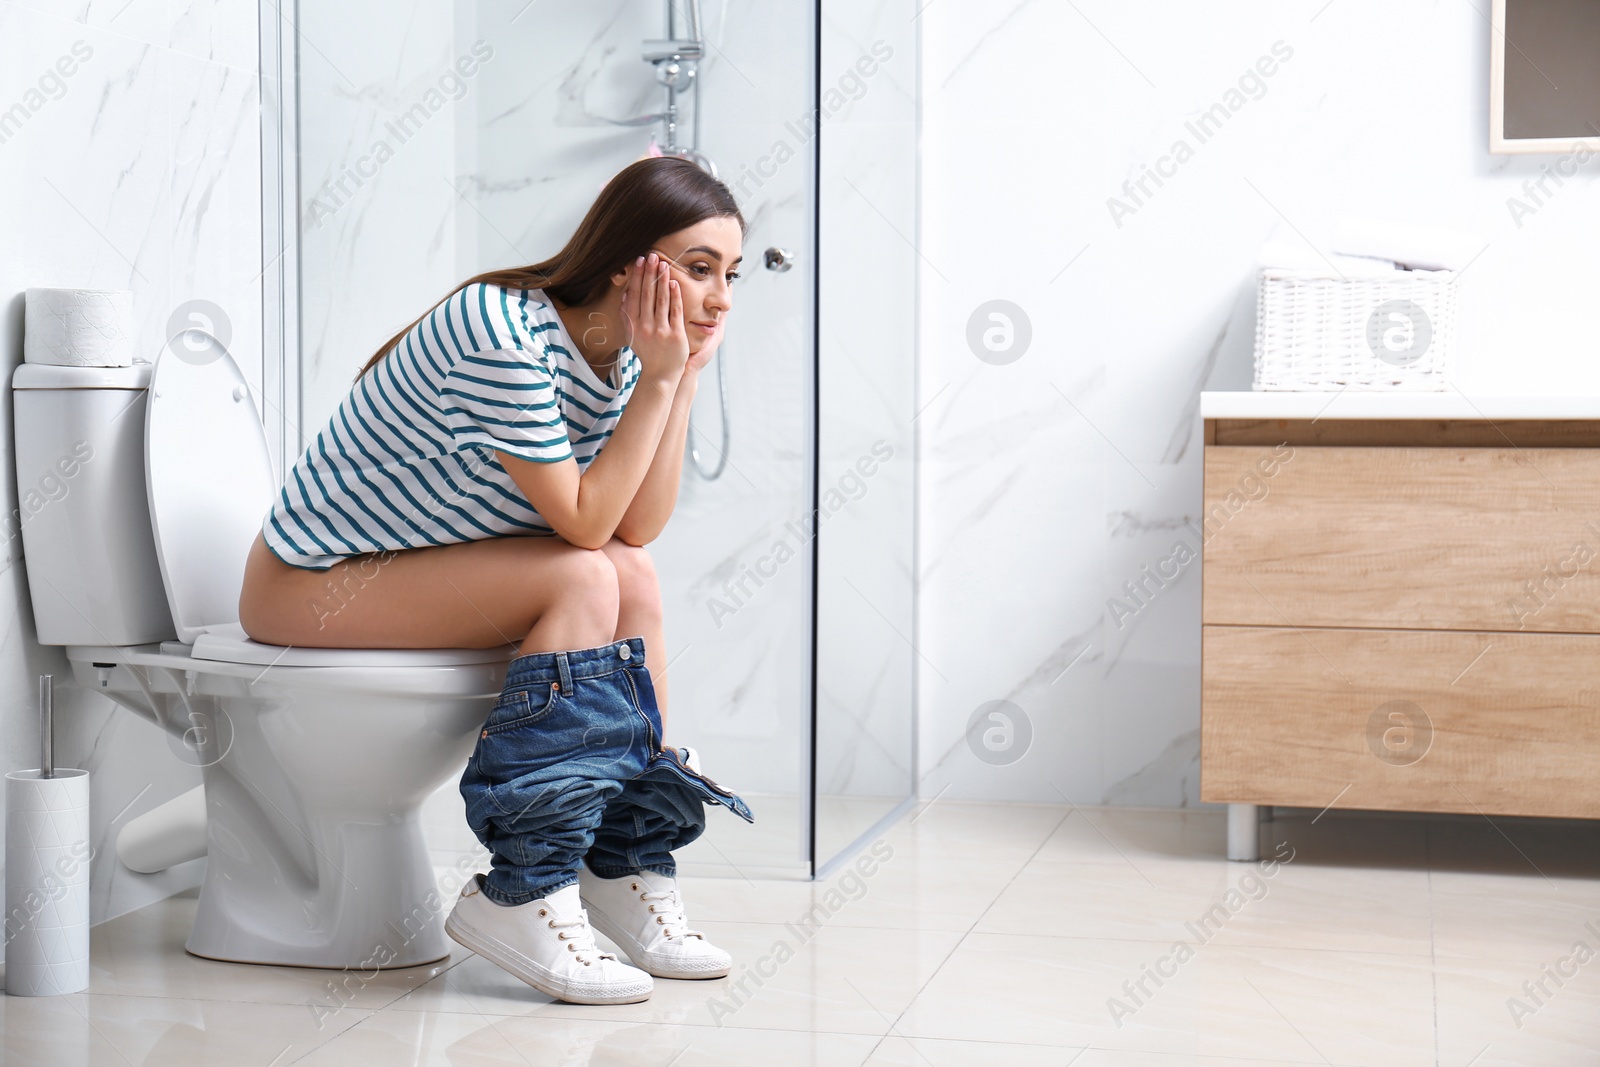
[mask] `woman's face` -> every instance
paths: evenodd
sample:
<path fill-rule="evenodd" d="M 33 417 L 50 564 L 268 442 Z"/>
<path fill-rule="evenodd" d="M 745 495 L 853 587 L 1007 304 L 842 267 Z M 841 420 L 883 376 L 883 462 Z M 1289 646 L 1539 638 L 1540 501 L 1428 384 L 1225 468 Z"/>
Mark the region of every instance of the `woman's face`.
<path fill-rule="evenodd" d="M 722 216 L 705 219 L 693 226 L 662 237 L 651 248 L 668 259 L 672 275 L 679 283 L 690 353 L 696 352 L 725 329 L 725 319 L 732 306 L 731 283 L 739 275 L 738 266 L 742 259 L 742 235 L 737 219 Z"/>

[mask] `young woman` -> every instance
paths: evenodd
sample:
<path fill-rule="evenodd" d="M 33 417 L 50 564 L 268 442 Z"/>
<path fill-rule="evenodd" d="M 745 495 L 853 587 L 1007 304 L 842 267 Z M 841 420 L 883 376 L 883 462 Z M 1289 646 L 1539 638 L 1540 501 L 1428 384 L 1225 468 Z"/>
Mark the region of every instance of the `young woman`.
<path fill-rule="evenodd" d="M 701 775 L 692 752 L 664 746 L 665 670 L 662 600 L 646 545 L 660 533 L 675 506 L 689 411 L 703 370 L 722 341 L 746 223 L 726 187 L 686 160 L 668 157 L 636 161 L 610 180 L 562 251 L 541 263 L 476 275 L 384 345 L 290 473 L 249 554 L 240 606 L 241 623 L 253 639 L 288 646 L 388 648 L 520 646 L 461 783 L 470 825 L 493 855 L 493 869 L 467 886 L 446 924 L 450 936 L 551 996 L 578 1004 L 645 1000 L 655 977 L 706 978 L 728 974 L 732 959 L 687 927 L 671 852 L 699 836 L 708 800 L 751 818 L 742 800 Z M 589 923 L 624 948 L 637 969 L 596 948 Z"/>

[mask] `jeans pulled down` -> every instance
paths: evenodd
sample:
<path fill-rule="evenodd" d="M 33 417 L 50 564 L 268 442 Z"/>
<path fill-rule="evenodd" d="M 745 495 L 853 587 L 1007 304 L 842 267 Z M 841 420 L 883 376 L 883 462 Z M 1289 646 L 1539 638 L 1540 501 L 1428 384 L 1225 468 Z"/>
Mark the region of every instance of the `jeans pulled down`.
<path fill-rule="evenodd" d="M 677 873 L 672 852 L 698 838 L 705 828 L 704 805 L 714 802 L 753 822 L 751 811 L 739 796 L 683 765 L 676 751 L 661 748 L 662 725 L 641 636 L 594 648 L 517 656 L 508 666 L 504 689 L 481 732 L 460 784 L 470 827 L 494 857 L 484 893 L 502 904 L 522 904 L 576 883 L 580 861 L 604 878 L 645 870 L 671 876 Z"/>

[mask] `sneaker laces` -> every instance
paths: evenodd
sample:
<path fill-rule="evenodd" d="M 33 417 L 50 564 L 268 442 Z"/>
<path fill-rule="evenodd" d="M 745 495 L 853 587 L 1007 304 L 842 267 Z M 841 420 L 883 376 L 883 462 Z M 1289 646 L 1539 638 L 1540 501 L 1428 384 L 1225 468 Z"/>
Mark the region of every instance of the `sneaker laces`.
<path fill-rule="evenodd" d="M 588 924 L 586 911 L 580 909 L 575 917 L 563 919 L 559 918 L 547 918 L 549 927 L 557 930 L 559 940 L 569 943 L 569 951 L 573 952 L 578 960 L 588 967 L 593 961 L 589 957 L 592 953 L 597 960 L 618 959 L 614 954 L 600 950 L 594 938 L 592 929 Z M 564 931 L 570 928 L 575 932 L 570 935 Z"/>
<path fill-rule="evenodd" d="M 649 911 L 655 914 L 657 923 L 665 928 L 665 936 L 670 939 L 674 936 L 674 931 L 680 929 L 682 937 L 694 937 L 704 940 L 704 933 L 686 928 L 688 921 L 677 889 L 675 887 L 669 890 L 659 891 L 640 890 L 639 895 L 641 900 L 649 903 Z M 664 901 L 664 907 L 658 909 L 652 901 Z"/>

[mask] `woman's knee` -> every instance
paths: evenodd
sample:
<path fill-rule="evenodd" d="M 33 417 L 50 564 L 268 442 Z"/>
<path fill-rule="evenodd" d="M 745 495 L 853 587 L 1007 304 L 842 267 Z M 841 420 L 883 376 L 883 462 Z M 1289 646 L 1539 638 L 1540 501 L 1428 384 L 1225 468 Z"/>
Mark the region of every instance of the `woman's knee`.
<path fill-rule="evenodd" d="M 643 546 L 634 546 L 613 537 L 602 549 L 608 556 L 616 571 L 621 609 L 637 613 L 661 613 L 661 601 L 658 576 L 650 553 Z"/>
<path fill-rule="evenodd" d="M 620 601 L 618 571 L 609 556 L 601 550 L 568 546 L 559 556 L 560 577 L 558 584 L 562 592 L 557 599 L 582 610 L 585 615 L 615 623 Z"/>

